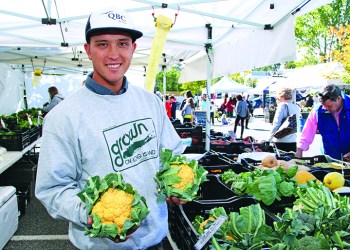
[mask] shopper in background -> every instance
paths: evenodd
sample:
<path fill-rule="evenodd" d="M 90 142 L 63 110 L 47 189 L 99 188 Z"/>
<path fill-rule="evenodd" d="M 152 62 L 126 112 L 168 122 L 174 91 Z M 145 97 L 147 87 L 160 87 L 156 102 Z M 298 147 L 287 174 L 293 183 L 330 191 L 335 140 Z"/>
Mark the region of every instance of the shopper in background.
<path fill-rule="evenodd" d="M 212 125 L 214 125 L 215 117 L 215 112 L 216 108 L 215 104 L 213 100 L 211 100 L 210 103 L 210 120 Z"/>
<path fill-rule="evenodd" d="M 225 107 L 226 105 L 227 117 L 229 118 L 233 118 L 233 112 L 235 108 L 235 102 L 233 101 L 233 97 L 229 97 L 228 102 L 227 100 Z"/>
<path fill-rule="evenodd" d="M 245 96 L 241 97 L 243 98 L 243 102 L 244 100 L 247 104 L 248 108 L 248 112 L 247 116 L 245 120 L 245 128 L 248 129 L 249 129 L 248 126 L 249 120 L 250 118 L 253 114 L 253 108 L 251 103 L 247 100 Z"/>
<path fill-rule="evenodd" d="M 273 121 L 272 126 L 270 133 L 269 140 L 275 142 L 278 149 L 285 151 L 292 151 L 296 152 L 296 144 L 297 134 L 295 133 L 291 134 L 279 139 L 275 138 L 274 135 L 278 130 L 281 126 L 285 119 L 290 115 L 296 114 L 297 120 L 298 122 L 300 115 L 300 110 L 299 106 L 292 102 L 293 96 L 293 92 L 291 88 L 281 88 L 277 93 L 276 99 L 280 102 L 278 103 L 277 107 Z"/>
<path fill-rule="evenodd" d="M 325 85 L 319 94 L 319 103 L 310 113 L 307 119 L 302 132 L 298 139 L 296 157 L 302 157 L 304 151 L 308 150 L 314 139 L 315 134 L 318 130 L 322 138 L 322 140 L 325 154 L 330 156 L 335 159 L 342 160 L 350 162 L 350 97 L 341 91 L 339 87 L 333 84 Z"/>
<path fill-rule="evenodd" d="M 171 112 L 171 117 L 174 121 L 176 118 L 177 102 L 175 96 L 171 95 L 169 99 L 170 100 Z"/>
<path fill-rule="evenodd" d="M 47 113 L 51 110 L 58 104 L 63 100 L 64 100 L 64 97 L 59 93 L 58 89 L 54 86 L 48 88 L 48 92 L 50 97 L 50 101 L 44 104 L 43 106 L 43 110 Z"/>
<path fill-rule="evenodd" d="M 191 97 L 190 97 L 186 99 L 186 103 L 182 110 L 181 110 L 183 118 L 183 123 L 192 122 L 193 120 L 193 111 L 195 110 L 195 106 L 194 99 Z"/>
<path fill-rule="evenodd" d="M 87 23 L 85 33 L 86 37 L 85 50 L 95 70 L 87 76 L 86 84 L 54 109 L 45 117 L 36 182 L 36 195 L 53 218 L 69 220 L 69 238 L 78 249 L 161 249 L 161 242 L 168 232 L 168 217 L 167 204 L 157 204 L 157 186 L 153 179 L 160 168 L 160 150 L 164 148 L 171 149 L 176 156 L 180 154 L 186 149 L 166 114 L 164 103 L 153 93 L 129 83 L 125 75 L 130 65 L 136 46 L 136 40 L 142 36 L 141 32 L 135 29 L 128 14 L 122 10 L 111 8 L 91 13 Z M 150 213 L 135 232 L 130 235 L 128 241 L 116 243 L 119 239 L 99 238 L 92 238 L 84 234 L 84 227 L 88 227 L 92 222 L 86 212 L 86 207 L 77 195 L 84 187 L 90 176 L 104 176 L 120 170 L 126 183 L 130 183 L 146 200 Z M 178 204 L 183 203 L 173 196 L 172 201 Z M 127 151 L 134 144 L 134 152 Z"/>
<path fill-rule="evenodd" d="M 246 102 L 242 100 L 242 95 L 238 94 L 236 97 L 237 101 L 235 111 L 237 116 L 236 117 L 234 127 L 234 133 L 236 134 L 238 124 L 242 125 L 241 126 L 241 138 L 243 138 L 244 128 L 244 121 L 246 117 L 248 114 L 248 106 Z"/>
<path fill-rule="evenodd" d="M 314 103 L 314 101 L 312 95 L 308 95 L 308 96 L 305 107 L 313 107 Z"/>
<path fill-rule="evenodd" d="M 192 98 L 194 99 L 194 97 L 191 91 L 192 90 L 188 90 L 188 92 L 187 90 L 184 96 L 185 96 L 185 100 L 184 98 L 180 106 L 180 110 L 182 110 L 184 107 L 187 101 L 187 98 Z M 195 102 L 193 99 L 194 104 Z"/>
<path fill-rule="evenodd" d="M 171 104 L 169 98 L 169 97 L 167 94 L 165 97 L 165 107 L 168 118 L 171 118 Z"/>
<path fill-rule="evenodd" d="M 201 109 L 202 111 L 206 111 L 207 103 L 207 95 L 205 94 L 204 93 L 201 97 Z"/>

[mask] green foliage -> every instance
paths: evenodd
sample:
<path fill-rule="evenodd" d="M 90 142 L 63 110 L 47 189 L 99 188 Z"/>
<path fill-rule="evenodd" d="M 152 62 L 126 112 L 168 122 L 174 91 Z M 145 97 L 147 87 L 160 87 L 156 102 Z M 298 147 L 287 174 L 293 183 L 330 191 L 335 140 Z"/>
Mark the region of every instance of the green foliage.
<path fill-rule="evenodd" d="M 184 93 L 189 90 L 194 94 L 200 94 L 202 93 L 202 89 L 206 87 L 207 83 L 207 81 L 205 80 L 199 80 L 201 81 L 188 82 L 181 84 L 180 90 Z"/>
<path fill-rule="evenodd" d="M 166 91 L 179 91 L 179 85 L 178 80 L 180 76 L 180 72 L 178 68 L 174 67 L 172 67 L 171 70 L 167 70 L 166 73 Z M 156 86 L 157 90 L 162 91 L 164 90 L 163 85 L 163 81 L 164 71 L 161 71 L 157 74 L 156 79 Z"/>
<path fill-rule="evenodd" d="M 276 170 L 264 170 L 256 169 L 250 172 L 244 172 L 237 174 L 231 170 L 226 171 L 222 174 L 221 178 L 225 184 L 227 184 L 236 194 L 241 196 L 246 194 L 253 195 L 257 200 L 262 201 L 265 205 L 270 205 L 276 200 L 280 200 L 282 196 L 290 197 L 294 194 L 297 187 L 294 177 L 297 171 L 297 167 L 295 166 L 286 171 L 280 167 Z"/>
<path fill-rule="evenodd" d="M 339 27 L 341 24 L 346 25 L 349 19 L 349 1 L 345 0 L 333 0 L 333 2 L 317 9 L 307 14 L 301 16 L 296 19 L 295 30 L 296 39 L 298 47 L 304 49 L 308 57 L 316 59 L 319 62 L 331 61 L 333 59 L 325 57 L 332 50 L 339 46 L 339 41 L 333 34 L 329 32 L 330 27 Z"/>

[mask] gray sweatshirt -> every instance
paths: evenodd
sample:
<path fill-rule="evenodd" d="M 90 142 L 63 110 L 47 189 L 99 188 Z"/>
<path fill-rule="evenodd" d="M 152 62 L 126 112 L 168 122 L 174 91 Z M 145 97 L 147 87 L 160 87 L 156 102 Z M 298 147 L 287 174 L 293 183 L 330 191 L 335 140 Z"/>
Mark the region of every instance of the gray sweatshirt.
<path fill-rule="evenodd" d="M 158 243 L 168 234 L 168 213 L 166 204 L 157 205 L 156 200 L 157 186 L 154 180 L 157 170 L 161 167 L 159 155 L 161 148 L 166 148 L 174 150 L 174 154 L 181 154 L 185 148 L 167 116 L 164 105 L 158 97 L 150 92 L 129 84 L 127 91 L 120 95 L 99 95 L 84 87 L 68 97 L 45 117 L 43 129 L 43 134 L 39 160 L 36 187 L 36 196 L 44 205 L 52 217 L 70 221 L 69 238 L 78 249 L 145 249 Z M 107 238 L 91 238 L 82 234 L 87 222 L 86 208 L 77 195 L 83 188 L 89 177 L 98 175 L 101 177 L 120 170 L 126 182 L 131 184 L 146 200 L 151 211 L 138 230 L 124 243 L 115 243 Z"/>

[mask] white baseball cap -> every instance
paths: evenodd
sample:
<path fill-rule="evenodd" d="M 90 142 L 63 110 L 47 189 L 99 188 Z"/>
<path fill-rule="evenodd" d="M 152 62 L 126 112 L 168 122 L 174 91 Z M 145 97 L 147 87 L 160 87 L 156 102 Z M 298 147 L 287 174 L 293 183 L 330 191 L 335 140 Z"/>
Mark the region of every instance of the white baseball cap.
<path fill-rule="evenodd" d="M 133 42 L 138 38 L 142 37 L 143 33 L 135 29 L 133 22 L 128 13 L 123 10 L 113 8 L 109 8 L 94 12 L 91 14 L 87 22 L 85 32 L 86 40 L 88 43 L 93 33 L 99 31 L 116 30 L 125 32 L 131 35 Z"/>

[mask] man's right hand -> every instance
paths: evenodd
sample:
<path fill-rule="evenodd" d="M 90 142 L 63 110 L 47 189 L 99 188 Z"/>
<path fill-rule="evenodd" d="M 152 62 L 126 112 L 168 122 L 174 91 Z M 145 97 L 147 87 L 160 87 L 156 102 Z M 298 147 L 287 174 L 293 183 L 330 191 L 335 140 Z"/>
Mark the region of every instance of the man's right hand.
<path fill-rule="evenodd" d="M 302 158 L 303 156 L 303 150 L 299 148 L 297 148 L 296 154 L 295 154 L 297 158 Z"/>
<path fill-rule="evenodd" d="M 129 238 L 131 234 L 135 232 L 139 227 L 140 226 L 133 228 L 128 230 L 127 232 L 126 239 L 121 239 L 117 236 L 114 238 L 109 237 L 109 239 L 116 243 L 124 242 Z M 87 222 L 88 225 L 91 226 L 92 226 L 93 222 L 93 218 L 90 216 L 89 215 Z"/>

